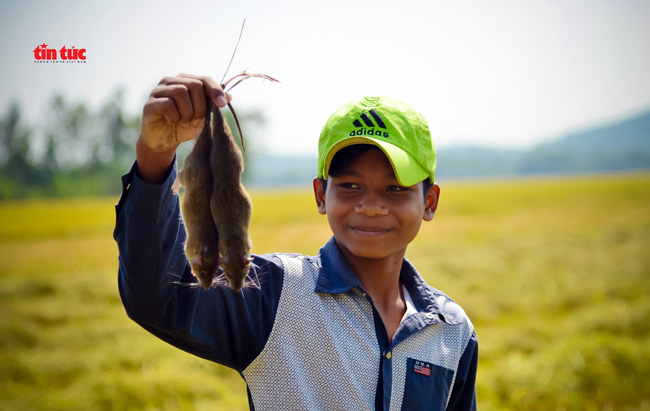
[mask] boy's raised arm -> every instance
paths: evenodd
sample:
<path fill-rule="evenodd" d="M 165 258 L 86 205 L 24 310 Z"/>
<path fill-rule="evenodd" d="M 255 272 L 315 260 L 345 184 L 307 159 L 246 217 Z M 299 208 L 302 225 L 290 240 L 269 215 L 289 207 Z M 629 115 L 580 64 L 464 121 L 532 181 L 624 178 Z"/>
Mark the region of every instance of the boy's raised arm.
<path fill-rule="evenodd" d="M 192 275 L 184 250 L 186 232 L 180 209 L 179 196 L 171 189 L 177 173 L 174 162 L 176 148 L 181 143 L 195 138 L 201 131 L 206 113 L 206 97 L 219 106 L 225 106 L 231 97 L 210 77 L 186 75 L 163 78 L 152 92 L 143 110 L 142 129 L 137 145 L 137 158 L 134 168 L 122 178 L 123 188 L 122 195 L 116 207 L 116 223 L 114 235 L 119 251 L 119 290 L 127 314 L 138 324 L 168 343 L 196 355 L 242 371 L 262 349 L 272 327 L 282 284 L 282 264 L 273 258 L 256 257 L 254 264 L 257 271 L 265 278 L 264 287 L 253 287 L 237 293 L 226 287 L 214 287 L 207 291 L 200 288 Z"/>
<path fill-rule="evenodd" d="M 118 283 L 120 296 L 127 314 L 134 321 L 159 338 L 185 351 L 241 371 L 260 353 L 272 328 L 282 285 L 282 267 L 271 258 L 257 257 L 254 264 L 264 281 L 264 287 L 251 287 L 236 293 L 228 287 L 214 287 L 207 291 L 196 285 L 183 249 L 185 236 L 178 195 L 173 193 L 172 185 L 176 175 L 175 166 L 162 184 L 151 184 L 144 181 L 132 171 L 123 177 L 124 192 L 116 208 L 117 217 L 114 235 L 119 251 Z"/>
<path fill-rule="evenodd" d="M 206 112 L 206 98 L 210 98 L 218 107 L 224 108 L 232 97 L 223 91 L 219 83 L 210 77 L 187 74 L 181 74 L 175 77 L 164 77 L 152 91 L 143 109 L 141 134 L 136 144 L 136 159 L 138 176 L 148 183 L 161 184 L 168 175 L 175 156 L 176 149 L 180 143 L 196 138 L 202 129 Z"/>

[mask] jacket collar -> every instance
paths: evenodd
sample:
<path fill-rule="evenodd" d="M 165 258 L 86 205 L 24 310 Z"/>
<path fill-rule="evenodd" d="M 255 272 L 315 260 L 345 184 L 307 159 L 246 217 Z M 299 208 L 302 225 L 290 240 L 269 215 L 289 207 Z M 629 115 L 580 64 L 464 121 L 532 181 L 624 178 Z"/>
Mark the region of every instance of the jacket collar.
<path fill-rule="evenodd" d="M 339 249 L 334 236 L 319 251 L 320 270 L 315 290 L 316 292 L 332 294 L 340 294 L 348 292 L 356 287 L 362 288 L 360 283 L 356 275 Z"/>
<path fill-rule="evenodd" d="M 356 288 L 363 290 L 358 278 L 339 249 L 334 236 L 320 249 L 318 257 L 320 269 L 314 292 L 332 294 L 343 294 Z M 425 322 L 435 323 L 441 320 L 449 324 L 456 324 L 460 321 L 451 313 L 442 311 L 437 302 L 436 295 L 444 295 L 443 293 L 431 287 L 425 282 L 412 264 L 405 259 L 401 268 L 400 281 L 408 291 L 413 301 L 414 307 L 422 315 Z"/>

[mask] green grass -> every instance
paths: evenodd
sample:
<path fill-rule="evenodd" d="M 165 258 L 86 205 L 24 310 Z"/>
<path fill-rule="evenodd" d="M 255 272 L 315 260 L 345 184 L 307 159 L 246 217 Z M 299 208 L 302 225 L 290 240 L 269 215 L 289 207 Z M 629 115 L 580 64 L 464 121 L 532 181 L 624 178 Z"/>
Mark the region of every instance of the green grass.
<path fill-rule="evenodd" d="M 441 204 L 433 221 L 425 224 L 406 254 L 430 284 L 448 293 L 466 309 L 476 328 L 481 348 L 478 381 L 479 408 L 483 410 L 625 410 L 650 409 L 650 255 L 650 174 L 625 175 L 442 184 Z M 117 248 L 112 238 L 115 198 L 0 202 L 0 409 L 247 409 L 245 386 L 236 372 L 182 352 L 156 339 L 126 318 L 117 291 Z M 253 192 L 254 212 L 251 233 L 256 253 L 279 251 L 312 254 L 331 236 L 325 217 L 318 215 L 311 192 L 305 191 Z"/>

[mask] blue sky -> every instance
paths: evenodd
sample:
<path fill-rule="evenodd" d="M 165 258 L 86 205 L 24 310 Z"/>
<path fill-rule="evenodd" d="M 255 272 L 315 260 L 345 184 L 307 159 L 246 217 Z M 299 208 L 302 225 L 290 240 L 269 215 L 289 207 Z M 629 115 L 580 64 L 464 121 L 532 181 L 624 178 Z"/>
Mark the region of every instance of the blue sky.
<path fill-rule="evenodd" d="M 237 39 L 243 19 L 247 19 L 242 41 L 230 71 L 232 75 L 244 69 L 271 75 L 283 83 L 272 84 L 250 79 L 233 91 L 234 105 L 242 111 L 254 107 L 263 111 L 269 121 L 256 140 L 258 147 L 278 153 L 315 155 L 320 129 L 333 109 L 361 95 L 387 95 L 407 102 L 425 114 L 438 147 L 470 144 L 500 148 L 525 147 L 587 127 L 630 116 L 650 108 L 650 2 L 644 0 L 502 1 L 379 1 L 182 1 L 52 1 L 4 1 L 0 7 L 0 39 L 4 56 L 0 69 L 0 112 L 4 112 L 12 99 L 19 102 L 29 120 L 39 117 L 54 92 L 63 92 L 70 101 L 84 102 L 96 108 L 120 86 L 125 89 L 125 111 L 138 115 L 151 89 L 164 76 L 186 72 L 209 75 L 221 79 Z M 86 64 L 34 64 L 33 48 L 43 43 L 56 48 L 66 47 L 87 48 Z"/>

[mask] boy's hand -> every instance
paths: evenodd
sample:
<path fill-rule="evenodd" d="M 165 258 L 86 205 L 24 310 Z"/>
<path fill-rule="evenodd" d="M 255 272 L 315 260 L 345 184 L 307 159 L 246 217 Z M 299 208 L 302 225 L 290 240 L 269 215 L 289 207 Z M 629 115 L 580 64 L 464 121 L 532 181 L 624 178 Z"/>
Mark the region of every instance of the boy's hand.
<path fill-rule="evenodd" d="M 164 180 L 173 161 L 176 149 L 180 143 L 196 138 L 202 130 L 206 113 L 206 97 L 210 98 L 214 104 L 220 107 L 225 107 L 232 97 L 223 91 L 220 85 L 211 77 L 186 74 L 181 74 L 176 77 L 164 77 L 152 91 L 149 98 L 144 107 L 143 112 L 141 133 L 136 148 L 138 175 L 146 181 L 158 184 Z"/>

